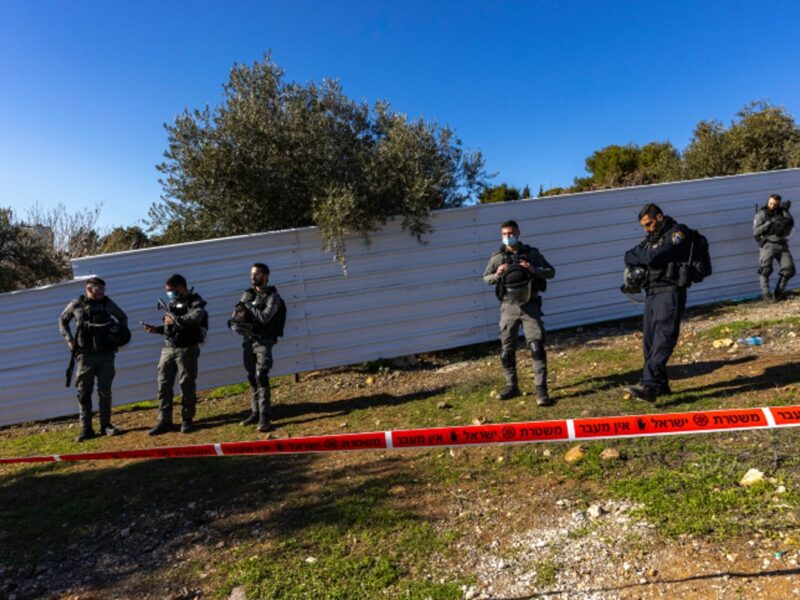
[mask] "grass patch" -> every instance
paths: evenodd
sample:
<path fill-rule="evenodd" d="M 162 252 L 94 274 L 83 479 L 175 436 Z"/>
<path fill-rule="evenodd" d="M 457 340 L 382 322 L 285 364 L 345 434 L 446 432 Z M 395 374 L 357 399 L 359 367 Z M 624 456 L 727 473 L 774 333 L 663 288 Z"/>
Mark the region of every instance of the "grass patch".
<path fill-rule="evenodd" d="M 203 394 L 204 397 L 210 399 L 220 399 L 243 394 L 250 390 L 250 386 L 248 382 L 243 382 L 241 383 L 217 387 Z"/>
<path fill-rule="evenodd" d="M 408 481 L 393 479 L 366 479 L 355 485 L 337 485 L 323 492 L 319 498 L 302 498 L 284 513 L 282 521 L 287 531 L 279 533 L 278 542 L 259 548 L 255 555 L 247 548 L 248 558 L 239 558 L 227 566 L 228 578 L 220 597 L 225 597 L 234 586 L 245 586 L 250 598 L 272 599 L 317 598 L 345 599 L 383 596 L 414 599 L 433 598 L 447 599 L 460 597 L 459 582 L 438 583 L 419 577 L 427 569 L 433 553 L 447 553 L 446 540 L 455 538 L 453 534 L 439 538 L 429 523 L 422 521 L 411 511 L 401 508 L 391 491 L 399 482 L 410 485 Z"/>
<path fill-rule="evenodd" d="M 737 460 L 713 454 L 680 468 L 662 466 L 641 475 L 625 477 L 610 482 L 609 491 L 613 494 L 642 504 L 639 513 L 657 526 L 660 533 L 673 537 L 684 534 L 705 535 L 721 538 L 763 529 L 776 533 L 782 529 L 795 526 L 798 495 L 795 489 L 776 496 L 774 484 L 767 482 L 760 483 L 748 488 L 739 487 L 737 482 L 746 470 Z"/>
<path fill-rule="evenodd" d="M 745 336 L 762 334 L 770 329 L 778 327 L 794 328 L 800 326 L 800 317 L 787 317 L 779 319 L 771 319 L 758 321 L 746 320 L 737 320 L 724 323 L 703 329 L 698 333 L 698 337 L 713 340 L 728 338 L 738 339 Z"/>
<path fill-rule="evenodd" d="M 535 564 L 535 573 L 537 586 L 548 588 L 555 586 L 557 582 L 557 578 L 558 568 L 553 558 L 549 557 Z"/>
<path fill-rule="evenodd" d="M 155 400 L 146 400 L 123 405 L 118 407 L 114 407 L 113 411 L 118 413 L 131 412 L 141 410 L 157 408 L 159 403 Z"/>

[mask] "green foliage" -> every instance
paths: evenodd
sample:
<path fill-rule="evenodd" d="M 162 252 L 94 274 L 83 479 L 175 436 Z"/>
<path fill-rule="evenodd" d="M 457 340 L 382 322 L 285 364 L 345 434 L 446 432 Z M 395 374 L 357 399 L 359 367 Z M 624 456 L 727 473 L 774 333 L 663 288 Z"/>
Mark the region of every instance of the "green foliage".
<path fill-rule="evenodd" d="M 695 127 L 692 138 L 682 154 L 669 142 L 652 142 L 640 147 L 633 144 L 607 146 L 595 152 L 585 160 L 589 177 L 577 177 L 570 188 L 540 189 L 539 196 L 547 196 L 585 191 L 667 182 L 682 179 L 693 179 L 781 169 L 800 166 L 800 131 L 793 117 L 782 107 L 773 106 L 763 101 L 756 101 L 745 106 L 737 115 L 729 127 L 716 120 L 702 120 Z"/>
<path fill-rule="evenodd" d="M 70 268 L 64 256 L 53 248 L 46 231 L 24 225 L 16 221 L 12 209 L 0 207 L 0 293 L 59 281 L 70 277 Z"/>
<path fill-rule="evenodd" d="M 485 184 L 482 154 L 466 151 L 451 129 L 393 112 L 383 100 L 373 106 L 347 98 L 338 82 L 325 80 L 320 85 L 287 83 L 283 71 L 267 56 L 251 65 L 235 65 L 225 86 L 221 106 L 183 112 L 167 128 L 169 146 L 160 169 L 164 193 L 160 202 L 149 209 L 150 224 L 163 243 L 200 239 L 318 224 L 325 245 L 342 262 L 345 256 L 345 237 L 351 234 L 369 235 L 395 216 L 402 218 L 402 226 L 419 239 L 430 230 L 429 217 L 431 210 L 459 206 Z"/>
<path fill-rule="evenodd" d="M 687 175 L 693 178 L 782 169 L 798 165 L 800 156 L 800 131 L 794 119 L 784 108 L 772 106 L 764 102 L 753 102 L 742 109 L 729 128 L 716 121 L 700 121 L 684 154 Z"/>
<path fill-rule="evenodd" d="M 691 141 L 684 153 L 684 159 L 685 171 L 688 178 L 700 178 L 721 175 L 736 174 L 736 167 L 728 141 L 724 125 L 715 120 L 710 121 L 701 121 L 696 127 Z"/>
<path fill-rule="evenodd" d="M 670 142 L 653 142 L 641 147 L 631 144 L 623 146 L 611 145 L 593 153 L 586 161 L 586 167 L 591 176 L 584 178 L 576 178 L 573 191 L 593 190 L 655 183 L 679 179 L 681 172 L 680 155 Z"/>
<path fill-rule="evenodd" d="M 479 201 L 484 204 L 508 201 L 515 201 L 528 196 L 522 195 L 518 189 L 504 183 L 499 185 L 486 187 L 480 194 Z"/>
<path fill-rule="evenodd" d="M 132 226 L 128 227 L 117 227 L 99 240 L 98 245 L 100 254 L 140 249 L 148 247 L 153 244 L 145 232 L 139 226 Z"/>

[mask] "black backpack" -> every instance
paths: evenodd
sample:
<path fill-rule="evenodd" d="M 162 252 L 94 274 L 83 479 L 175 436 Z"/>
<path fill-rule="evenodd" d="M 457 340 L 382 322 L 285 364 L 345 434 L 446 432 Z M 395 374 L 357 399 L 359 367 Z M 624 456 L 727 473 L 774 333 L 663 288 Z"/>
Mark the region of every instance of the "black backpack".
<path fill-rule="evenodd" d="M 275 338 L 283 337 L 287 314 L 286 304 L 283 298 L 279 298 L 279 306 L 274 316 L 266 325 L 267 334 L 266 337 Z"/>
<path fill-rule="evenodd" d="M 686 227 L 690 237 L 690 253 L 688 262 L 689 272 L 689 279 L 691 283 L 699 283 L 711 275 L 713 271 L 709 244 L 707 238 L 697 231 Z"/>

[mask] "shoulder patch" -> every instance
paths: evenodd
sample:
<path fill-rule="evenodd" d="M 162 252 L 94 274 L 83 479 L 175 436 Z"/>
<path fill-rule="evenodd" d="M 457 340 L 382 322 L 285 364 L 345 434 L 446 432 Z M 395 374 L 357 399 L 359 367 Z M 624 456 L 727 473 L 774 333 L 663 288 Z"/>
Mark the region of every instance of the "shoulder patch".
<path fill-rule="evenodd" d="M 673 233 L 671 237 L 672 243 L 674 245 L 678 245 L 682 242 L 683 242 L 686 236 L 685 236 L 684 232 L 683 232 L 679 230 L 674 232 Z"/>

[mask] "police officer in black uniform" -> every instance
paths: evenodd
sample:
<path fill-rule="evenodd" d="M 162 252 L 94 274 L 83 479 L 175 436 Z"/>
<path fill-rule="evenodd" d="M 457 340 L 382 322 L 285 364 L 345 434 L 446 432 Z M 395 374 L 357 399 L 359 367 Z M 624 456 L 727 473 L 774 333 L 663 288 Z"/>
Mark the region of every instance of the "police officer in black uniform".
<path fill-rule="evenodd" d="M 639 213 L 639 222 L 647 234 L 644 240 L 625 254 L 625 264 L 629 267 L 644 267 L 647 274 L 643 285 L 645 294 L 643 325 L 644 343 L 644 366 L 641 385 L 624 387 L 625 391 L 640 399 L 652 402 L 660 395 L 670 394 L 666 366 L 679 337 L 680 323 L 686 304 L 686 288 L 690 283 L 680 276 L 680 263 L 686 264 L 690 260 L 691 232 L 687 227 L 664 215 L 661 209 L 655 204 L 646 204 Z"/>
<path fill-rule="evenodd" d="M 772 194 L 768 199 L 767 204 L 758 210 L 754 219 L 753 230 L 754 236 L 760 248 L 759 261 L 760 286 L 764 300 L 769 301 L 778 301 L 783 299 L 786 286 L 796 272 L 794 262 L 788 246 L 788 238 L 794 225 L 794 221 L 789 211 L 790 207 L 790 201 L 783 202 L 780 194 Z M 779 277 L 773 294 L 770 289 L 769 278 L 773 271 L 773 261 L 778 261 L 780 268 Z"/>
<path fill-rule="evenodd" d="M 545 330 L 542 320 L 540 291 L 544 289 L 544 281 L 554 277 L 555 270 L 537 249 L 521 242 L 519 225 L 514 221 L 510 220 L 501 224 L 502 247 L 492 254 L 483 275 L 484 283 L 495 286 L 497 298 L 501 301 L 500 319 L 501 360 L 506 380 L 506 388 L 499 393 L 500 400 L 507 400 L 520 395 L 516 367 L 516 350 L 520 324 L 532 356 L 538 406 L 549 406 L 554 403 L 547 393 L 547 360 L 545 346 Z"/>
<path fill-rule="evenodd" d="M 193 289 L 188 289 L 186 279 L 178 273 L 168 278 L 164 286 L 169 300 L 163 319 L 163 325 L 159 326 L 144 324 L 144 329 L 150 333 L 164 335 L 165 341 L 158 366 L 158 382 L 159 416 L 157 424 L 148 431 L 149 435 L 158 435 L 173 431 L 173 387 L 177 376 L 182 396 L 182 415 L 181 433 L 190 433 L 196 429 L 193 423 L 196 404 L 196 383 L 200 345 L 204 342 L 208 326 L 208 316 L 205 309 L 206 303 Z"/>
<path fill-rule="evenodd" d="M 116 435 L 122 432 L 111 423 L 112 385 L 115 374 L 115 355 L 119 345 L 126 343 L 131 337 L 127 328 L 128 320 L 124 311 L 105 294 L 105 281 L 98 277 L 91 277 L 85 283 L 85 294 L 69 303 L 59 318 L 59 330 L 77 359 L 76 383 L 80 413 L 80 432 L 76 439 L 78 443 L 96 436 L 92 426 L 92 406 L 91 397 L 95 379 L 97 385 L 100 434 Z M 76 319 L 76 330 L 74 336 L 70 330 L 70 321 Z M 126 337 L 122 339 L 119 333 L 123 330 Z"/>
<path fill-rule="evenodd" d="M 285 305 L 280 297 L 276 288 L 268 285 L 270 269 L 265 263 L 255 263 L 250 270 L 251 287 L 245 290 L 240 300 L 235 306 L 232 321 L 245 325 L 245 329 L 238 331 L 244 336 L 243 347 L 243 360 L 252 392 L 251 413 L 240 423 L 244 426 L 256 424 L 259 432 L 268 432 L 271 428 L 270 410 L 271 406 L 271 396 L 269 373 L 273 363 L 272 350 L 282 332 L 285 319 Z"/>

